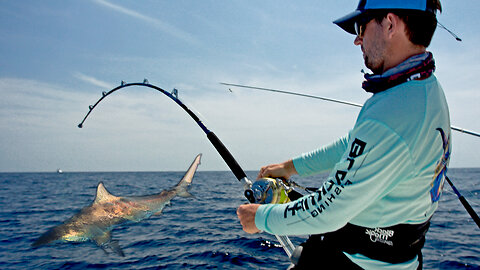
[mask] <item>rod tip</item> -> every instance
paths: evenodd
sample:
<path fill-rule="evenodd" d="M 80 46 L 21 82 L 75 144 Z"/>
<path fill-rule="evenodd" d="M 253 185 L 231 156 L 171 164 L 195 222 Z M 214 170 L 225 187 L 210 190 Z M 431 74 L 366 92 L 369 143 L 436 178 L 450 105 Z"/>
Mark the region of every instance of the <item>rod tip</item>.
<path fill-rule="evenodd" d="M 83 126 L 83 124 L 79 124 L 78 127 L 78 128 L 82 128 Z"/>

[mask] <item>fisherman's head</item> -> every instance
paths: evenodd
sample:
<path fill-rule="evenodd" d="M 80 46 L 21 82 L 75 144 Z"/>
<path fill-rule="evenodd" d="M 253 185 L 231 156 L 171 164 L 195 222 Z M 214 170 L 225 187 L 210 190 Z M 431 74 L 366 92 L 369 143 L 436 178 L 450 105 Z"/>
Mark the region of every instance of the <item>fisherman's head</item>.
<path fill-rule="evenodd" d="M 357 9 L 351 13 L 333 22 L 347 32 L 356 36 L 354 44 L 361 46 L 364 57 L 365 65 L 375 73 L 379 74 L 398 64 L 410 56 L 424 52 L 430 43 L 437 25 L 436 12 L 441 10 L 440 0 L 360 0 Z"/>

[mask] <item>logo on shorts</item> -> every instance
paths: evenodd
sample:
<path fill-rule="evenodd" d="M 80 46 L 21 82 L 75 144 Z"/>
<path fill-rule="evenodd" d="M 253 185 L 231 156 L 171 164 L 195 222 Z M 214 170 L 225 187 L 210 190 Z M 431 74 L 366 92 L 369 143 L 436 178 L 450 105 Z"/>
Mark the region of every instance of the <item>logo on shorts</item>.
<path fill-rule="evenodd" d="M 380 228 L 376 228 L 374 229 L 366 229 L 365 233 L 370 236 L 371 243 L 372 242 L 378 242 L 389 245 L 389 246 L 393 246 L 393 242 L 388 238 L 393 237 L 395 231 L 391 230 L 385 230 Z"/>

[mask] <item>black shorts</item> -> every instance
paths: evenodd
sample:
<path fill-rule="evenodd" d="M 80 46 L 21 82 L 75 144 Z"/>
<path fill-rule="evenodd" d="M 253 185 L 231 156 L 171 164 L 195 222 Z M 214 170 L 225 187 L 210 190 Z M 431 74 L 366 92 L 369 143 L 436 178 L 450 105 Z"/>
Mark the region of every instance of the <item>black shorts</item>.
<path fill-rule="evenodd" d="M 291 269 L 295 270 L 312 269 L 339 269 L 346 270 L 351 269 L 353 270 L 362 269 L 361 267 L 351 261 L 343 252 L 343 251 L 337 248 L 325 241 L 323 235 L 312 235 L 307 241 L 301 244 L 303 249 L 298 261 Z M 417 270 L 421 270 L 423 262 L 421 251 L 418 255 L 419 263 Z"/>

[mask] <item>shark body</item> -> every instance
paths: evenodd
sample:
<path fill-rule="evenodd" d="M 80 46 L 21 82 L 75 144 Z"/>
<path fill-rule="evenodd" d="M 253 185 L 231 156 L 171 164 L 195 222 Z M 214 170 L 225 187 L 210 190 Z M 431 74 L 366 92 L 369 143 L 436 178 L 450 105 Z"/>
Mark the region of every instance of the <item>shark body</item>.
<path fill-rule="evenodd" d="M 160 193 L 151 195 L 132 197 L 118 197 L 111 194 L 107 191 L 102 182 L 98 184 L 95 199 L 92 204 L 82 209 L 76 214 L 61 224 L 52 228 L 37 239 L 32 245 L 35 247 L 53 242 L 78 242 L 93 241 L 106 252 L 108 248 L 121 256 L 125 256 L 117 241 L 112 240 L 111 235 L 111 230 L 116 226 L 129 221 L 134 222 L 139 222 L 151 216 L 160 214 L 175 196 L 188 197 L 193 196 L 187 191 L 190 185 L 197 168 L 200 163 L 201 155 L 199 153 L 181 180 L 173 187 Z"/>

